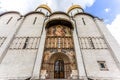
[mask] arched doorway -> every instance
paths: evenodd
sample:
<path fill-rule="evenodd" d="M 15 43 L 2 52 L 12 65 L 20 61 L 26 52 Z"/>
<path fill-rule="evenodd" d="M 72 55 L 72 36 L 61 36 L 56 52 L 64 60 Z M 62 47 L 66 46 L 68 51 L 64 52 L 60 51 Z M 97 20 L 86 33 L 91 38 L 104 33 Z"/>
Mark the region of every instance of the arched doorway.
<path fill-rule="evenodd" d="M 56 25 L 49 25 L 49 27 L 47 27 L 46 32 L 47 30 L 46 34 L 46 38 L 45 47 L 43 55 L 41 70 L 41 72 L 40 76 L 42 76 L 44 80 L 45 79 L 55 79 L 53 78 L 58 79 L 67 79 L 74 75 L 77 75 L 78 74 L 77 71 L 76 57 L 74 49 L 73 37 L 72 33 L 72 29 L 68 24 L 68 26 L 65 24 L 60 24 L 62 25 L 58 24 L 54 24 Z"/>
<path fill-rule="evenodd" d="M 59 79 L 64 78 L 64 61 L 60 59 L 59 59 L 55 61 L 54 66 L 54 77 L 55 79 Z"/>
<path fill-rule="evenodd" d="M 50 56 L 52 57 L 49 59 L 49 63 L 48 67 L 49 67 L 48 71 L 48 75 L 49 77 L 47 78 L 53 79 L 51 78 L 56 79 L 65 79 L 69 77 L 70 77 L 71 72 L 70 63 L 68 56 L 63 53 L 56 53 Z"/>

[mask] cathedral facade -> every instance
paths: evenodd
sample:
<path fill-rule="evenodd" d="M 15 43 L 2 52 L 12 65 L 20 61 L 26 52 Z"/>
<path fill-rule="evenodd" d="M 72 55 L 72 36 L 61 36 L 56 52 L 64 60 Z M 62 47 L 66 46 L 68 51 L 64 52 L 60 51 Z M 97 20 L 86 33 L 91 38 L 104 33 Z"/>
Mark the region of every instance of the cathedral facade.
<path fill-rule="evenodd" d="M 0 80 L 42 80 L 52 79 L 79 80 L 120 80 L 120 48 L 118 44 L 114 38 L 110 33 L 104 24 L 102 19 L 100 19 L 88 13 L 84 12 L 84 10 L 78 5 L 73 5 L 69 8 L 67 12 L 52 12 L 50 8 L 46 5 L 43 4 L 36 8 L 36 10 L 25 15 L 22 15 L 18 12 L 12 11 L 6 12 L 0 15 Z"/>

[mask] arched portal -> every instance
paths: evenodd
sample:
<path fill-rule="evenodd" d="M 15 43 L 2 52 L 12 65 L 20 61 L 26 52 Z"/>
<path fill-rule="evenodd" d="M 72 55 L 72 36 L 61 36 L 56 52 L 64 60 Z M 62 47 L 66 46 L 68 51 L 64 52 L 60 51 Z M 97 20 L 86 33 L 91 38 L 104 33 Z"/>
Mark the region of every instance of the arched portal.
<path fill-rule="evenodd" d="M 47 25 L 46 30 L 46 38 L 45 47 L 43 55 L 42 63 L 41 72 L 40 74 L 42 79 L 67 79 L 73 76 L 77 76 L 78 75 L 77 68 L 76 59 L 76 55 L 74 49 L 73 37 L 72 33 L 73 27 L 70 26 L 72 25 L 67 25 L 71 22 L 65 22 L 58 20 L 54 20 L 54 21 L 47 23 L 50 25 Z"/>
<path fill-rule="evenodd" d="M 70 64 L 71 66 L 70 62 L 69 57 L 63 53 L 55 53 L 50 57 L 49 62 L 49 66 L 48 64 L 49 69 L 48 70 L 48 74 L 49 78 L 62 79 L 70 77 L 71 71 L 71 69 Z"/>

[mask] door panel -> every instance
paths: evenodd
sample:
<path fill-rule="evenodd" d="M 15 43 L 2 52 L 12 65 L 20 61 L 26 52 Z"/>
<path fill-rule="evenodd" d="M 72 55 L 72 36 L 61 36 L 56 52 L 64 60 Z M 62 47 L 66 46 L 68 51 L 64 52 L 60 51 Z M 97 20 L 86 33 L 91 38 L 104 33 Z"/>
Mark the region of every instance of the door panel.
<path fill-rule="evenodd" d="M 55 60 L 54 69 L 54 78 L 59 79 L 64 78 L 64 61 L 62 60 L 57 60 L 56 62 Z"/>

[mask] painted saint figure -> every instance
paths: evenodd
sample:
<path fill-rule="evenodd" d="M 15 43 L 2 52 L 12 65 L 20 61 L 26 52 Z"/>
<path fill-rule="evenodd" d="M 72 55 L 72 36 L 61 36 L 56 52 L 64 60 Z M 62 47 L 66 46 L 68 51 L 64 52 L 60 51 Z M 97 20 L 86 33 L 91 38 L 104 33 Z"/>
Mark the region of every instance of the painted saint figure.
<path fill-rule="evenodd" d="M 54 29 L 55 28 L 51 27 L 48 29 L 48 34 L 47 32 L 48 36 L 53 36 L 53 33 Z"/>
<path fill-rule="evenodd" d="M 58 25 L 55 30 L 55 36 L 65 36 L 65 32 L 62 26 Z"/>

